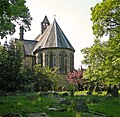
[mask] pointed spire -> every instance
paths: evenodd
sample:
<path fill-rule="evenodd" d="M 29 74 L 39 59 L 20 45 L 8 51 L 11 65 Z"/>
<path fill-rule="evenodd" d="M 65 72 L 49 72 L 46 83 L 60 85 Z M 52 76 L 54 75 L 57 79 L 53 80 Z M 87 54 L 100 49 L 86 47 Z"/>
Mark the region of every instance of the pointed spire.
<path fill-rule="evenodd" d="M 54 13 L 54 21 L 56 21 L 56 15 Z"/>
<path fill-rule="evenodd" d="M 47 27 L 48 26 L 50 25 L 49 21 L 46 15 L 44 19 L 41 23 L 41 33 L 43 34 L 45 30 Z"/>

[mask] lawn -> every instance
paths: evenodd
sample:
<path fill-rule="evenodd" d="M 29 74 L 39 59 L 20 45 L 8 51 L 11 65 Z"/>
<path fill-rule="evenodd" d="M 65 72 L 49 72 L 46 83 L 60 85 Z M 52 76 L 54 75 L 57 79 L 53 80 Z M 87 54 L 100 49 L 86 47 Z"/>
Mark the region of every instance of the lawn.
<path fill-rule="evenodd" d="M 75 92 L 74 96 L 69 96 L 63 97 L 62 94 L 63 93 L 62 91 L 59 95 L 59 97 L 55 97 L 52 95 L 51 94 L 43 97 L 44 96 L 39 96 L 39 93 L 29 94 L 19 94 L 15 95 L 1 96 L 0 99 L 0 115 L 2 115 L 6 113 L 18 113 L 22 115 L 24 117 L 28 117 L 26 116 L 30 113 L 45 113 L 50 117 L 93 117 L 93 115 L 92 113 L 97 112 L 109 117 L 120 117 L 120 97 L 117 98 L 106 96 L 104 91 L 103 93 L 98 95 L 99 94 L 94 93 L 93 95 L 84 95 L 87 93 L 84 91 L 82 92 Z M 87 104 L 88 108 L 91 113 L 81 111 L 83 112 L 76 112 L 74 109 L 75 105 L 77 102 L 77 100 L 81 100 L 79 99 L 85 100 Z M 61 104 L 59 103 L 61 99 L 68 100 L 68 102 L 72 102 L 69 104 Z M 61 111 L 51 111 L 50 108 L 59 108 L 64 109 Z M 96 115 L 95 117 L 97 117 Z"/>

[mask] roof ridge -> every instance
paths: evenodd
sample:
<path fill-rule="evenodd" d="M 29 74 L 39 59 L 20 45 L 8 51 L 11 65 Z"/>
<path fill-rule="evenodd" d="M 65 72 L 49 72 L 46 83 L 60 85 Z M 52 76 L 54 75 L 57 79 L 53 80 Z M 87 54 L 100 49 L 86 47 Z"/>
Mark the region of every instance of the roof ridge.
<path fill-rule="evenodd" d="M 57 36 L 56 23 L 56 19 L 54 19 L 54 22 L 55 34 L 56 46 L 57 48 L 58 45 L 58 43 L 57 38 L 58 40 Z"/>
<path fill-rule="evenodd" d="M 69 41 L 60 27 L 56 20 L 54 20 L 53 23 L 48 26 L 44 32 L 44 33 L 38 36 L 37 37 L 38 42 L 34 48 L 33 52 L 39 48 L 51 48 L 53 47 L 64 48 L 68 49 L 67 48 L 72 50 L 75 51 L 73 47 Z"/>
<path fill-rule="evenodd" d="M 48 31 L 46 29 L 45 34 L 46 32 L 49 34 L 44 36 L 44 37 L 47 37 L 45 38 L 45 43 L 43 44 L 43 48 L 46 45 L 47 40 L 49 36 L 52 28 L 53 24 L 51 24 L 50 26 L 47 27 L 49 29 Z M 50 28 L 50 29 L 49 28 Z"/>

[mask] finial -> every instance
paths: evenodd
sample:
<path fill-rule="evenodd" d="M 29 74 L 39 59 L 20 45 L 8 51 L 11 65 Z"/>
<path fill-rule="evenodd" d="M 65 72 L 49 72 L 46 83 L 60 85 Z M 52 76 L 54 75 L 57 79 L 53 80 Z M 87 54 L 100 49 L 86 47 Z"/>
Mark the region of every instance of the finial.
<path fill-rule="evenodd" d="M 54 13 L 54 20 L 56 20 L 56 15 Z"/>

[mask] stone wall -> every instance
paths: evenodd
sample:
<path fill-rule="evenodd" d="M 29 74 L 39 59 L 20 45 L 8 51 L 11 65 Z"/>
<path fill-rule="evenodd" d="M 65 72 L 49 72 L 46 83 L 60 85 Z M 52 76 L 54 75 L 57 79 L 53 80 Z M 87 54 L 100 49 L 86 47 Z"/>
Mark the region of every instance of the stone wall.
<path fill-rule="evenodd" d="M 61 74 L 65 74 L 74 69 L 74 51 L 67 49 L 53 48 L 51 49 L 44 49 L 40 51 L 39 50 L 37 54 L 36 52 L 36 63 L 41 64 L 43 67 L 50 66 L 50 68 L 58 68 L 58 75 L 59 73 Z"/>

